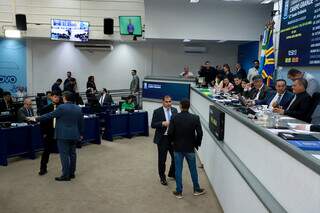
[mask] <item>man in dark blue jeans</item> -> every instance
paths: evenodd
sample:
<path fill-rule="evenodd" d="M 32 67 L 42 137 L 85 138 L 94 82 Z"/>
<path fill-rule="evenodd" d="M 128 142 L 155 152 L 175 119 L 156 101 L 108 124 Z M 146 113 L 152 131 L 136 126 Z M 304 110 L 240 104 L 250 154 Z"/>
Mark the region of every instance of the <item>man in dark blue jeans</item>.
<path fill-rule="evenodd" d="M 173 193 L 179 199 L 183 198 L 182 193 L 183 189 L 182 180 L 182 176 L 183 162 L 184 158 L 186 158 L 189 168 L 193 184 L 194 191 L 193 195 L 197 196 L 205 193 L 204 189 L 200 188 L 197 171 L 196 164 L 196 158 L 194 148 L 198 149 L 200 147 L 203 134 L 201 125 L 199 117 L 188 112 L 190 105 L 189 100 L 184 100 L 180 102 L 180 106 L 181 112 L 175 115 L 171 121 L 169 127 L 168 134 L 169 140 L 173 143 L 174 155 L 175 167 L 176 189 Z"/>

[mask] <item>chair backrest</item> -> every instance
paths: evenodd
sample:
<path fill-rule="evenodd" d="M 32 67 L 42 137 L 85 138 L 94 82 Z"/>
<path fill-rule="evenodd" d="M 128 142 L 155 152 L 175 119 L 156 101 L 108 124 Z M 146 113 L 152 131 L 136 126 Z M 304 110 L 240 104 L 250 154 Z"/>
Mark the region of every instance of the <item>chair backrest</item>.
<path fill-rule="evenodd" d="M 317 112 L 319 111 L 315 111 L 320 102 L 320 92 L 317 92 L 313 94 L 311 104 L 310 110 L 308 116 L 308 121 L 311 122 L 312 118 L 313 117 L 314 117 L 313 113 L 316 112 Z"/>

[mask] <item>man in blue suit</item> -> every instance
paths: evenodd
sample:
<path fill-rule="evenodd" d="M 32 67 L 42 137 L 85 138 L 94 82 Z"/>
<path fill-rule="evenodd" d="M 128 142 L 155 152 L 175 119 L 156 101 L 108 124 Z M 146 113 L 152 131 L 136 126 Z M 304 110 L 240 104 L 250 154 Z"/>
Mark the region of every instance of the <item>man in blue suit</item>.
<path fill-rule="evenodd" d="M 279 106 L 283 108 L 281 109 L 287 109 L 291 101 L 294 96 L 293 93 L 290 92 L 286 90 L 286 81 L 283 79 L 277 79 L 275 87 L 276 91 L 273 91 L 268 94 L 264 99 L 260 100 L 255 100 L 255 104 L 258 105 L 268 105 L 269 108 L 279 107 Z"/>
<path fill-rule="evenodd" d="M 48 113 L 36 118 L 37 121 L 40 121 L 53 119 L 53 121 L 55 128 L 54 136 L 57 141 L 62 167 L 62 176 L 54 178 L 57 181 L 70 181 L 70 179 L 75 178 L 76 162 L 76 145 L 77 141 L 82 138 L 84 127 L 84 122 L 82 113 L 80 107 L 72 103 L 73 94 L 70 92 L 63 92 L 63 100 L 64 104 L 58 106 L 55 111 Z"/>

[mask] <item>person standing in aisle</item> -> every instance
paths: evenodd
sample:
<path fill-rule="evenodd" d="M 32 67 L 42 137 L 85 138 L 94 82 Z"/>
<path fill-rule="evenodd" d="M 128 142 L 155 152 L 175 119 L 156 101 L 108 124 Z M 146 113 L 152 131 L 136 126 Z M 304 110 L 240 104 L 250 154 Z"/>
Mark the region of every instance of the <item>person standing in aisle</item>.
<path fill-rule="evenodd" d="M 196 196 L 201 195 L 205 193 L 204 189 L 200 188 L 197 171 L 195 149 L 198 149 L 201 145 L 203 133 L 200 121 L 199 116 L 189 113 L 190 101 L 188 100 L 182 100 L 180 103 L 181 112 L 174 116 L 170 123 L 168 131 L 168 135 L 169 141 L 173 143 L 174 155 L 175 166 L 176 190 L 172 193 L 179 199 L 183 198 L 182 192 L 183 192 L 182 178 L 183 162 L 184 158 L 186 158 L 189 168 L 193 184 L 193 195 Z"/>
<path fill-rule="evenodd" d="M 47 165 L 49 161 L 49 157 L 53 150 L 56 149 L 56 141 L 54 137 L 54 133 L 56 124 L 56 118 L 51 119 L 47 120 L 41 122 L 40 124 L 43 135 L 43 138 L 44 150 L 41 157 L 40 168 L 39 175 L 42 176 L 46 174 L 47 172 Z M 60 102 L 60 93 L 57 91 L 52 93 L 51 98 L 52 103 L 48 105 L 41 109 L 40 114 L 41 115 L 54 111 L 59 106 Z"/>
<path fill-rule="evenodd" d="M 158 108 L 159 109 L 154 110 L 151 125 L 152 128 L 156 129 L 153 142 L 157 144 L 158 150 L 158 170 L 160 181 L 162 185 L 168 185 L 165 174 L 166 168 L 166 162 L 167 154 L 169 151 L 171 158 L 171 164 L 169 172 L 167 177 L 175 178 L 175 168 L 174 159 L 173 148 L 171 144 L 168 139 L 168 128 L 172 117 L 177 114 L 177 109 L 172 106 L 172 100 L 170 96 L 164 96 L 162 102 L 163 106 Z"/>
<path fill-rule="evenodd" d="M 57 181 L 69 181 L 75 177 L 76 165 L 76 157 L 77 159 L 76 150 L 76 143 L 83 138 L 84 128 L 84 121 L 82 113 L 80 107 L 72 103 L 73 94 L 67 91 L 63 93 L 63 100 L 64 104 L 59 105 L 54 111 L 35 118 L 36 121 L 41 121 L 48 120 L 56 118 L 56 123 L 54 136 L 57 141 L 62 167 L 62 176 L 54 178 Z"/>

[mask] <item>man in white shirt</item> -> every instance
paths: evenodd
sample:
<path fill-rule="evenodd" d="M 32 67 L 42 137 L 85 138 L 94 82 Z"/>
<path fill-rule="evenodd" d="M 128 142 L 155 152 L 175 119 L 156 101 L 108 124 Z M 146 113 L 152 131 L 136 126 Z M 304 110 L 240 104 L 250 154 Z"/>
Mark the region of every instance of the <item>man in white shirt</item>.
<path fill-rule="evenodd" d="M 294 81 L 295 79 L 302 78 L 306 79 L 308 83 L 308 86 L 306 90 L 308 94 L 312 97 L 312 95 L 316 92 L 320 92 L 320 87 L 319 83 L 315 78 L 314 76 L 308 73 L 303 72 L 294 68 L 289 70 L 287 76 L 290 80 Z"/>
<path fill-rule="evenodd" d="M 166 160 L 168 151 L 171 156 L 171 164 L 168 176 L 174 178 L 175 176 L 175 169 L 174 156 L 173 147 L 168 138 L 168 129 L 170 122 L 171 118 L 177 113 L 177 109 L 172 106 L 172 100 L 170 96 L 165 96 L 162 101 L 162 106 L 155 110 L 154 109 L 151 125 L 152 128 L 156 129 L 153 142 L 157 144 L 158 150 L 158 171 L 160 179 L 160 183 L 163 185 L 168 185 L 165 174 L 166 168 Z"/>
<path fill-rule="evenodd" d="M 247 78 L 248 79 L 251 84 L 253 80 L 253 78 L 254 76 L 259 75 L 259 67 L 260 65 L 258 60 L 254 60 L 253 62 L 254 66 L 253 67 L 249 69 L 248 73 Z"/>
<path fill-rule="evenodd" d="M 276 91 L 273 91 L 268 94 L 264 99 L 260 100 L 256 100 L 255 103 L 257 105 L 268 105 L 269 108 L 280 107 L 284 109 L 286 109 L 290 103 L 293 97 L 293 94 L 290 92 L 286 90 L 286 81 L 283 79 L 278 79 L 275 84 L 275 87 Z"/>
<path fill-rule="evenodd" d="M 192 72 L 189 71 L 189 67 L 187 64 L 185 67 L 184 65 L 184 70 L 181 74 L 180 72 L 180 76 L 186 78 L 190 78 L 194 76 Z"/>
<path fill-rule="evenodd" d="M 112 97 L 109 92 L 106 88 L 103 88 L 99 101 L 100 105 L 103 106 L 105 105 L 110 106 L 113 102 Z"/>

